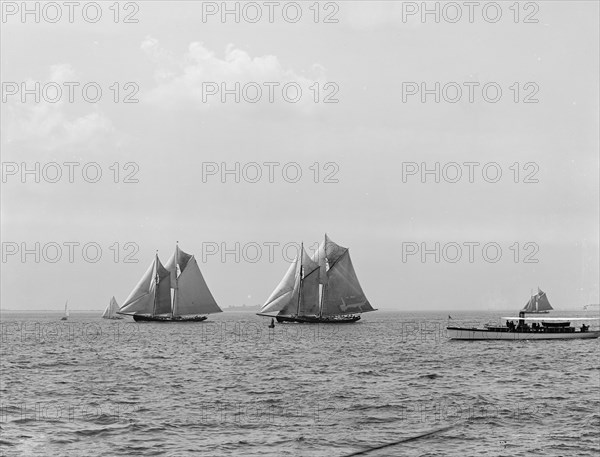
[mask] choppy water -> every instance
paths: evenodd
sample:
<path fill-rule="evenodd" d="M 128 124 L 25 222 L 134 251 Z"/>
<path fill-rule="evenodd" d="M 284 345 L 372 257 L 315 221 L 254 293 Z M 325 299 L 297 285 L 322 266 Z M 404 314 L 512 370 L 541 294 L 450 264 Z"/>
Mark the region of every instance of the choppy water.
<path fill-rule="evenodd" d="M 484 454 L 490 456 L 596 456 L 600 450 L 600 340 L 456 342 L 445 339 L 446 314 L 376 313 L 367 314 L 358 324 L 333 326 L 278 325 L 274 331 L 267 328 L 268 320 L 249 314 L 222 313 L 203 323 L 169 324 L 101 320 L 95 316 L 74 314 L 68 322 L 59 322 L 57 315 L 2 315 L 1 384 L 1 449 L 6 456 L 232 455 L 255 456 L 340 456 L 450 426 L 444 431 L 367 454 L 373 456 L 471 456 Z M 453 315 L 454 322 L 488 322 L 490 315 Z"/>

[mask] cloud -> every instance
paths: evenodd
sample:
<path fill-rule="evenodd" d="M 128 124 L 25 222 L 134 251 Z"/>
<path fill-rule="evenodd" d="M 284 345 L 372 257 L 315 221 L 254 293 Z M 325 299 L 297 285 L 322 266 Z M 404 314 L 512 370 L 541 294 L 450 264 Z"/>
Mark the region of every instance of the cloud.
<path fill-rule="evenodd" d="M 191 42 L 184 56 L 178 60 L 160 46 L 157 40 L 148 36 L 141 44 L 141 48 L 156 65 L 155 76 L 157 86 L 146 94 L 145 101 L 150 103 L 172 108 L 192 105 L 198 109 L 204 110 L 219 106 L 234 106 L 264 104 L 286 105 L 305 113 L 310 113 L 314 107 L 314 92 L 309 88 L 317 82 L 321 88 L 326 83 L 324 66 L 313 64 L 309 71 L 302 74 L 284 66 L 276 56 L 270 55 L 255 57 L 231 44 L 226 45 L 223 56 L 219 57 L 201 42 Z M 294 104 L 286 100 L 283 94 L 283 88 L 286 84 L 301 88 L 301 96 L 297 97 L 296 92 L 290 86 L 290 91 L 286 93 L 290 99 L 299 98 Z M 223 89 L 235 90 L 237 86 L 241 103 L 235 103 L 235 94 L 225 96 L 225 103 L 222 98 Z M 248 99 L 258 100 L 249 104 Z"/>
<path fill-rule="evenodd" d="M 24 104 L 18 95 L 11 96 L 4 105 L 6 114 L 3 118 L 3 146 L 13 146 L 26 144 L 37 150 L 53 151 L 73 146 L 77 147 L 86 144 L 95 139 L 103 138 L 106 134 L 115 131 L 112 123 L 101 111 L 97 105 L 86 104 L 84 110 L 77 110 L 73 103 L 69 103 L 67 90 L 66 86 L 62 86 L 63 82 L 76 81 L 80 78 L 69 64 L 59 64 L 50 66 L 48 82 L 56 83 L 63 88 L 63 94 L 57 102 L 53 103 L 42 96 L 39 102 L 35 102 L 33 96 L 28 96 Z M 25 87 L 32 89 L 37 81 L 29 79 L 25 81 Z M 55 97 L 53 92 L 49 97 Z"/>

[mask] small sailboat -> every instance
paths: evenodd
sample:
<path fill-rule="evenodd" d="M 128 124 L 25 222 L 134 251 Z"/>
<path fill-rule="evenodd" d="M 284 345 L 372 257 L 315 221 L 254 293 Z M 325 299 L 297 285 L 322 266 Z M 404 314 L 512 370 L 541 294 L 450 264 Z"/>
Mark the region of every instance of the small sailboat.
<path fill-rule="evenodd" d="M 360 313 L 375 311 L 364 294 L 353 267 L 348 248 L 335 244 L 327 235 L 311 259 L 302 246 L 299 254 L 289 268 L 284 277 L 263 306 L 258 315 L 274 318 L 280 323 L 287 322 L 310 323 L 351 323 L 360 320 Z"/>
<path fill-rule="evenodd" d="M 545 314 L 553 309 L 549 302 L 545 292 L 543 292 L 538 286 L 538 293 L 535 295 L 531 294 L 530 299 L 525 306 L 521 311 L 521 313 L 538 314 Z"/>
<path fill-rule="evenodd" d="M 566 317 L 562 318 L 540 317 L 526 317 L 526 314 L 546 314 L 553 309 L 549 302 L 545 292 L 538 288 L 538 294 L 531 295 L 530 299 L 519 313 L 519 317 L 502 317 L 506 322 L 505 326 L 486 325 L 482 328 L 447 327 L 448 337 L 452 339 L 463 340 L 533 340 L 568 339 L 584 339 L 600 337 L 600 330 L 590 330 L 588 325 L 582 324 L 579 330 L 571 325 L 571 321 L 590 321 L 598 318 Z"/>
<path fill-rule="evenodd" d="M 177 245 L 174 253 L 164 266 L 159 259 L 158 254 L 117 313 L 123 315 L 131 315 L 135 321 L 181 322 L 196 322 L 206 320 L 207 314 L 222 312 L 211 293 L 204 279 L 194 256 L 183 251 Z"/>
<path fill-rule="evenodd" d="M 117 314 L 119 310 L 119 307 L 114 296 L 113 296 L 110 301 L 107 307 L 102 315 L 102 318 L 107 319 L 123 319 L 123 317 L 122 317 Z"/>
<path fill-rule="evenodd" d="M 68 320 L 69 315 L 68 304 L 68 299 L 65 304 L 64 311 L 64 316 L 59 320 L 64 321 Z"/>

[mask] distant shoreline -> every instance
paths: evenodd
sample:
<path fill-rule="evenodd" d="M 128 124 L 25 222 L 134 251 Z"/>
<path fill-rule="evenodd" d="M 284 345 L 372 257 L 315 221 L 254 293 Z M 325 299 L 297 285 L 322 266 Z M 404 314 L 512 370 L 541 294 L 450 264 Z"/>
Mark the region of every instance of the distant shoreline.
<path fill-rule="evenodd" d="M 385 308 L 380 307 L 377 311 L 386 312 L 403 312 L 412 313 L 416 312 L 433 313 L 446 313 L 451 315 L 453 313 L 469 313 L 467 312 L 480 313 L 485 312 L 497 314 L 517 313 L 518 309 L 513 308 L 501 309 L 478 309 L 474 308 L 468 309 L 439 309 Z M 45 313 L 64 314 L 64 309 L 43 309 L 27 310 L 5 309 L 0 308 L 0 313 L 15 314 L 36 314 Z M 260 311 L 260 307 L 248 306 L 232 306 L 223 308 L 223 313 L 237 312 L 256 313 Z M 596 311 L 599 309 L 594 305 L 585 305 L 589 307 L 586 310 L 583 306 L 577 307 L 555 309 L 552 314 L 558 314 L 568 312 L 573 312 Z M 69 310 L 71 314 L 88 314 L 93 313 L 102 314 L 105 309 L 75 310 Z"/>

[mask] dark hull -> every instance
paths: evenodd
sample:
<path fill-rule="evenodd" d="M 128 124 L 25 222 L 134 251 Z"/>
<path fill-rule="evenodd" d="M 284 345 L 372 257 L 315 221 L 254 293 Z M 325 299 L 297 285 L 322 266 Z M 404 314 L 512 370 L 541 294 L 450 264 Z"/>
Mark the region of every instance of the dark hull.
<path fill-rule="evenodd" d="M 173 322 L 177 323 L 186 322 L 198 322 L 206 320 L 207 316 L 182 317 L 174 317 L 152 316 L 136 315 L 132 315 L 133 319 L 137 322 Z"/>
<path fill-rule="evenodd" d="M 568 330 L 564 330 L 560 331 L 555 329 L 536 331 L 511 331 L 505 328 L 487 328 L 483 329 L 473 328 L 447 327 L 447 335 L 450 339 L 459 340 L 544 340 L 567 339 L 583 339 L 598 338 L 600 335 L 600 331 L 576 331 L 572 327 Z"/>
<path fill-rule="evenodd" d="M 276 316 L 277 323 L 312 323 L 335 324 L 340 324 L 353 323 L 361 319 L 361 316 L 343 317 L 338 317 L 334 318 L 328 317 L 296 316 L 298 317 L 286 316 Z"/>

